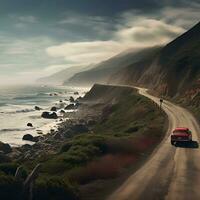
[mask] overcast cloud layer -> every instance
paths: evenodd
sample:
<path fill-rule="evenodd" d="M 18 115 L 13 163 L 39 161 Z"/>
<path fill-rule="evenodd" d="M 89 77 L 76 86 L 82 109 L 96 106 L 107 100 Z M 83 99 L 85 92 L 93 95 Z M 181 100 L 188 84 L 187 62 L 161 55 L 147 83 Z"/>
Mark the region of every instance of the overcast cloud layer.
<path fill-rule="evenodd" d="M 138 0 L 134 1 L 130 0 L 115 0 L 117 1 L 108 0 L 104 3 L 100 0 L 78 0 L 74 1 L 68 0 L 45 0 L 41 1 L 37 0 L 15 0 L 15 4 L 10 0 L 0 0 L 0 23 L 1 27 L 0 34 L 0 83 L 12 82 L 33 81 L 39 77 L 48 75 L 71 66 L 85 65 L 102 61 L 111 57 L 129 48 L 133 48 L 137 49 L 157 45 L 163 45 L 176 37 L 196 24 L 199 20 L 200 4 L 198 0 L 189 1 L 183 0 L 166 0 L 162 1 L 154 0 Z"/>

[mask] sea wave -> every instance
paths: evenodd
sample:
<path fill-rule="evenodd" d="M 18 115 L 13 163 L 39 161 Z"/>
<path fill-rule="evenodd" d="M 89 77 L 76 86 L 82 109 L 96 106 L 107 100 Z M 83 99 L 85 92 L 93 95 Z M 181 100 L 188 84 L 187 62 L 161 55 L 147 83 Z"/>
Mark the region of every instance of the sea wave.
<path fill-rule="evenodd" d="M 28 100 L 38 98 L 38 96 L 36 95 L 32 95 L 28 96 L 18 96 L 13 98 L 13 100 Z"/>
<path fill-rule="evenodd" d="M 0 129 L 0 132 L 13 132 L 22 131 L 33 130 L 36 128 L 9 128 L 7 129 Z"/>
<path fill-rule="evenodd" d="M 19 110 L 5 111 L 1 113 L 8 114 L 13 114 L 22 113 L 26 113 L 36 111 L 33 109 L 19 109 Z"/>
<path fill-rule="evenodd" d="M 5 103 L 0 103 L 0 107 L 5 106 L 7 104 Z"/>
<path fill-rule="evenodd" d="M 51 93 L 42 92 L 38 92 L 40 93 L 36 93 L 31 95 L 21 96 L 17 96 L 12 99 L 14 100 L 29 100 L 33 99 L 44 98 L 49 97 L 49 94 Z"/>
<path fill-rule="evenodd" d="M 21 110 L 16 110 L 16 113 L 24 113 L 36 111 L 33 109 L 23 109 Z"/>
<path fill-rule="evenodd" d="M 49 96 L 50 93 L 45 93 L 39 92 L 39 94 L 38 92 L 36 96 Z"/>

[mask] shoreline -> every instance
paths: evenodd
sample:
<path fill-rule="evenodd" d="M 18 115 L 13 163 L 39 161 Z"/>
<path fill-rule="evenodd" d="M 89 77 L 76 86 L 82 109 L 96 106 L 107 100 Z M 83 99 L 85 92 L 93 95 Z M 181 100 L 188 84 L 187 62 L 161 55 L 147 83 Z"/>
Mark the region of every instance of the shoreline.
<path fill-rule="evenodd" d="M 64 86 L 56 87 L 52 87 L 52 91 L 48 93 L 47 98 L 49 98 L 48 105 L 37 103 L 37 102 L 29 104 L 18 104 L 20 105 L 11 104 L 7 106 L 1 107 L 3 121 L 0 121 L 4 124 L 1 127 L 0 142 L 7 143 L 13 147 L 19 147 L 28 144 L 33 145 L 34 143 L 30 141 L 22 140 L 23 136 L 26 134 L 30 134 L 34 136 L 39 136 L 48 134 L 52 129 L 57 129 L 61 119 L 62 119 L 62 115 L 60 112 L 64 107 L 70 104 L 69 97 L 72 96 L 76 98 L 85 94 L 87 88 L 68 87 Z M 60 107 L 56 112 L 58 119 L 45 119 L 41 117 L 42 112 L 47 111 L 48 113 L 53 106 Z M 29 123 L 33 124 L 32 128 L 25 125 Z M 56 99 L 53 97 L 50 95 L 56 93 Z M 33 107 L 41 107 L 41 110 L 37 110 Z M 77 92 L 81 95 L 74 95 L 75 92 Z M 54 88 L 60 89 L 56 92 L 55 92 Z M 64 105 L 61 106 L 61 100 Z M 70 112 L 69 110 L 64 112 Z M 7 119 L 9 123 L 7 125 Z"/>
<path fill-rule="evenodd" d="M 39 141 L 32 145 L 24 145 L 20 147 L 12 148 L 12 152 L 7 154 L 9 163 L 15 163 L 19 166 L 23 166 L 30 172 L 40 163 L 42 168 L 39 179 L 44 176 L 51 177 L 59 174 L 62 179 L 68 179 L 73 182 L 77 183 L 82 200 L 86 197 L 90 198 L 94 195 L 101 197 L 108 194 L 124 180 L 131 170 L 135 170 L 131 166 L 140 166 L 140 161 L 147 160 L 150 153 L 157 145 L 162 137 L 163 128 L 161 124 L 165 119 L 163 115 L 158 120 L 156 116 L 161 113 L 157 106 L 143 97 L 137 94 L 135 90 L 130 88 L 111 86 L 95 85 L 82 99 L 78 99 L 79 107 L 78 112 L 66 113 L 63 121 L 59 121 L 58 129 L 40 137 Z M 149 122 L 152 124 L 146 131 L 146 128 Z M 108 185 L 114 181 L 114 188 Z M 91 178 L 90 173 L 94 174 Z M 158 134 L 154 135 L 155 131 Z M 119 124 L 121 128 L 118 128 Z"/>

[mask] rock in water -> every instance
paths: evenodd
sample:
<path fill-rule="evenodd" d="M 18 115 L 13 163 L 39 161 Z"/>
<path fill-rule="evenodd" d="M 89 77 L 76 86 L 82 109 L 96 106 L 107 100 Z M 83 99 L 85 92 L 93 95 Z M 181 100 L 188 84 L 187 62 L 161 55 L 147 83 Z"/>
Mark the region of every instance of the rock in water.
<path fill-rule="evenodd" d="M 63 110 L 60 111 L 61 114 L 65 114 L 65 111 Z"/>
<path fill-rule="evenodd" d="M 84 98 L 80 96 L 75 100 L 78 102 L 82 100 Z"/>
<path fill-rule="evenodd" d="M 4 152 L 5 154 L 13 152 L 12 151 L 12 149 L 10 145 L 6 143 L 0 142 L 0 151 Z"/>
<path fill-rule="evenodd" d="M 43 109 L 37 106 L 35 106 L 34 109 L 38 111 L 42 110 Z"/>
<path fill-rule="evenodd" d="M 64 108 L 66 109 L 64 110 L 71 110 L 76 109 L 76 106 L 74 104 L 70 104 Z"/>
<path fill-rule="evenodd" d="M 39 137 L 34 137 L 30 134 L 25 134 L 27 135 L 24 135 L 22 139 L 25 140 L 33 142 L 38 142 L 39 141 Z"/>
<path fill-rule="evenodd" d="M 34 137 L 32 135 L 28 134 L 27 134 L 25 135 L 24 135 L 22 139 L 25 140 L 29 141 L 33 141 Z"/>
<path fill-rule="evenodd" d="M 28 128 L 29 127 L 33 127 L 33 124 L 31 123 L 27 123 Z"/>
<path fill-rule="evenodd" d="M 51 119 L 57 119 L 58 117 L 56 113 L 54 112 L 43 112 L 41 116 L 42 118 Z"/>
<path fill-rule="evenodd" d="M 52 111 L 56 112 L 57 110 L 57 106 L 56 108 L 55 106 L 51 108 L 51 112 Z"/>
<path fill-rule="evenodd" d="M 70 95 L 69 101 L 71 102 L 75 102 L 74 98 L 71 96 Z"/>

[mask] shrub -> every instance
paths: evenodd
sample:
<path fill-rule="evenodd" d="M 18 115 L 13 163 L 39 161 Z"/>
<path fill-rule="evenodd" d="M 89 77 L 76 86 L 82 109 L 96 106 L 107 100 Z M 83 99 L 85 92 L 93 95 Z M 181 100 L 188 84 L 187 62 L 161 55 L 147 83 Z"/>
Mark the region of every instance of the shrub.
<path fill-rule="evenodd" d="M 65 143 L 62 147 L 61 146 L 60 153 L 67 152 L 70 148 L 72 146 L 71 142 L 69 142 Z"/>
<path fill-rule="evenodd" d="M 72 169 L 68 174 L 71 180 L 75 181 L 80 184 L 86 184 L 92 181 L 100 179 L 109 179 L 117 177 L 120 173 L 122 169 L 122 168 L 126 167 L 135 162 L 137 158 L 133 155 L 124 155 L 120 154 L 114 155 L 108 154 L 96 160 L 90 162 L 85 166 L 78 168 Z"/>
<path fill-rule="evenodd" d="M 107 152 L 109 153 L 116 154 L 120 153 L 121 154 L 133 154 L 138 153 L 138 152 L 134 145 L 135 138 L 114 138 L 106 141 L 107 148 Z"/>
<path fill-rule="evenodd" d="M 15 199 L 16 200 L 20 200 L 24 199 L 22 197 L 22 182 L 21 182 L 17 180 L 12 176 L 0 175 L 0 195 L 1 199 L 11 200 Z"/>
<path fill-rule="evenodd" d="M 0 171 L 4 172 L 5 174 L 14 176 L 18 167 L 19 167 L 19 165 L 14 163 L 2 163 L 4 164 L 0 164 Z M 21 172 L 22 178 L 26 178 L 27 177 L 27 173 L 25 169 L 23 168 L 22 167 Z"/>
<path fill-rule="evenodd" d="M 103 137 L 98 136 L 84 135 L 86 136 L 81 136 L 75 137 L 75 139 L 70 142 L 70 148 L 67 143 L 63 146 L 64 152 L 61 151 L 59 155 L 57 155 L 50 159 L 43 165 L 42 170 L 43 172 L 47 172 L 51 174 L 59 174 L 74 167 L 77 167 L 85 164 L 89 161 L 101 155 L 105 152 L 105 148 L 106 146 Z"/>
<path fill-rule="evenodd" d="M 2 163 L 4 164 L 0 164 L 0 171 L 2 171 L 6 174 L 9 175 L 13 175 L 14 176 L 17 169 L 19 165 L 18 165 L 14 163 Z"/>
<path fill-rule="evenodd" d="M 42 200 L 46 199 L 51 200 L 76 200 L 78 195 L 77 194 L 77 190 L 69 181 L 56 177 L 50 177 L 52 178 L 48 178 L 38 179 L 34 185 L 33 200 Z"/>

